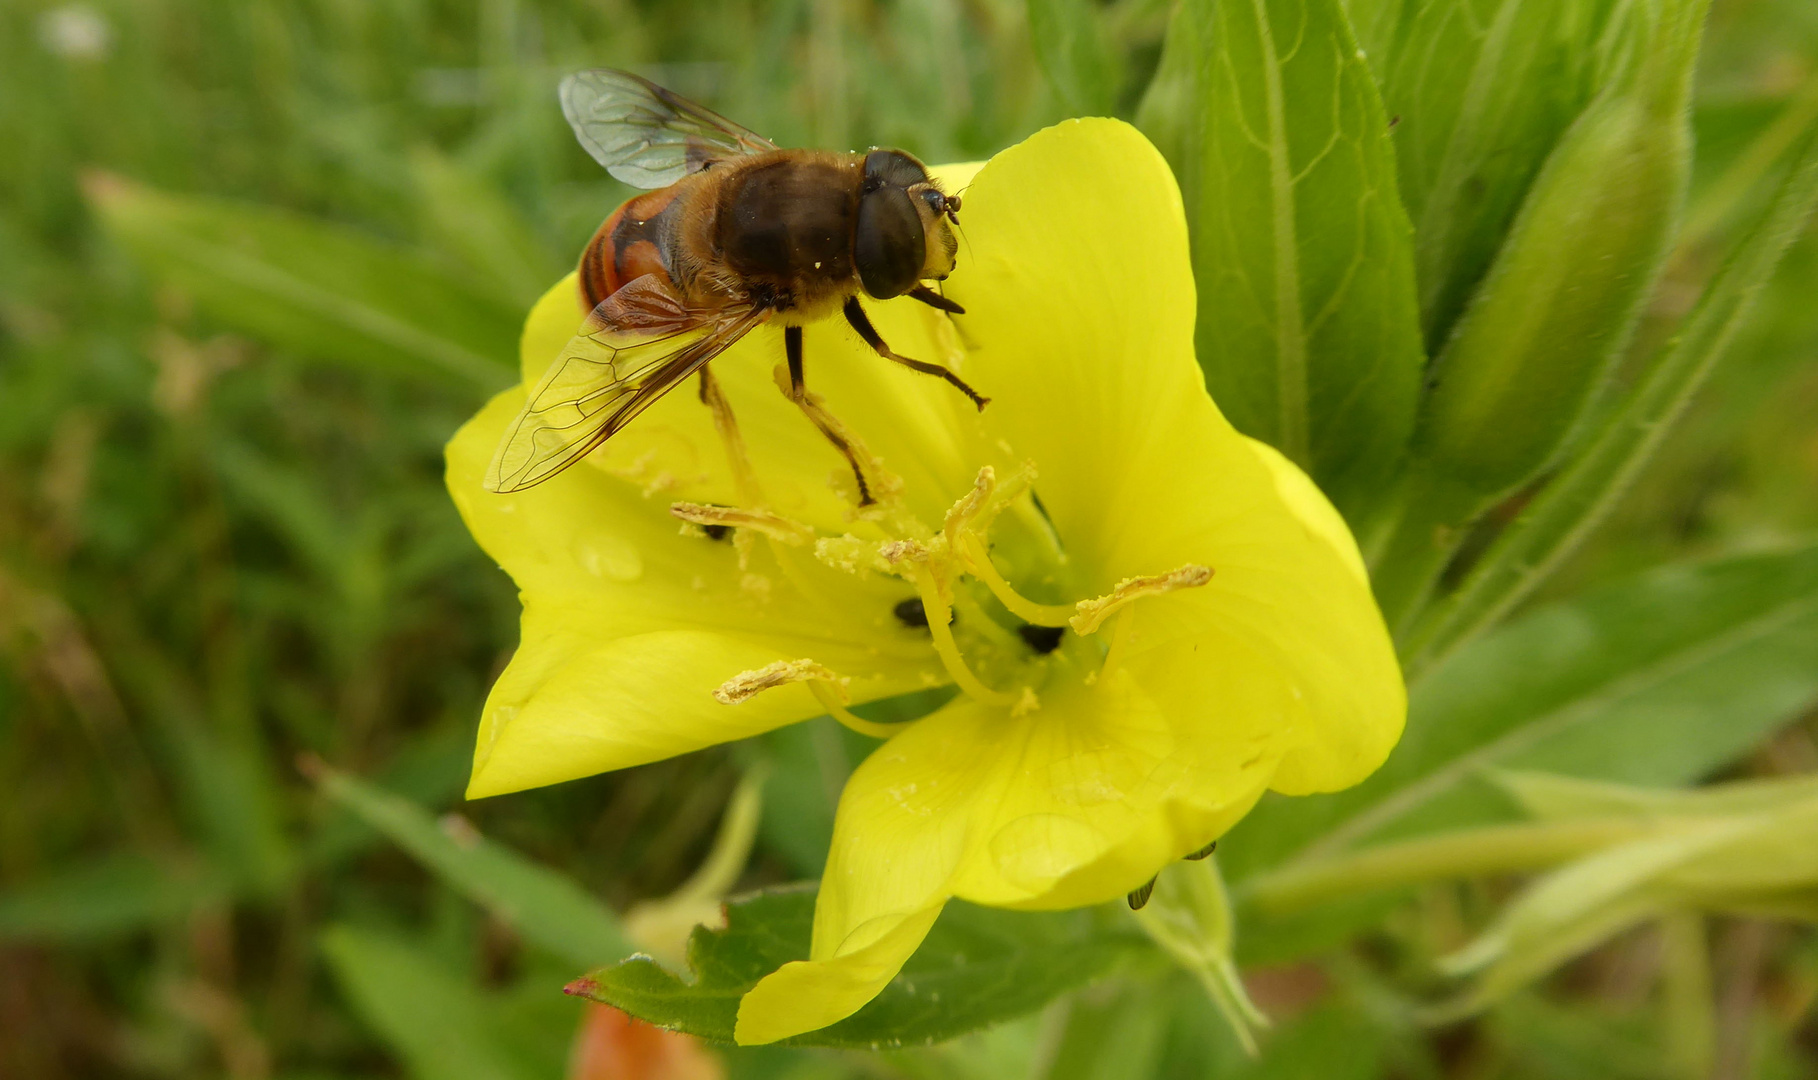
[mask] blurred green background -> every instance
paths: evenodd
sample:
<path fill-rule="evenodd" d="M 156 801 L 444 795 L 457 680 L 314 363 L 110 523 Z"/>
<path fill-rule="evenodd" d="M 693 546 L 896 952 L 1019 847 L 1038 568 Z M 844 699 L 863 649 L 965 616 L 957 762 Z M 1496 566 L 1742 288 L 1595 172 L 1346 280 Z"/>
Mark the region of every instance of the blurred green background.
<path fill-rule="evenodd" d="M 576 147 L 553 97 L 564 71 L 602 65 L 632 67 L 788 145 L 900 145 L 933 162 L 982 157 L 1065 115 L 1094 110 L 1130 115 L 1159 55 L 1166 0 L 1121 0 L 1098 9 L 1114 101 L 1065 102 L 1042 77 L 1021 0 L 779 1 L 124 0 L 74 4 L 0 0 L 0 1077 L 372 1077 L 406 1075 L 411 1019 L 374 1006 L 346 935 L 364 935 L 367 975 L 410 993 L 424 969 L 471 988 L 521 1055 L 464 1075 L 559 1076 L 580 1006 L 555 994 L 571 967 L 550 961 L 316 793 L 295 764 L 306 753 L 472 822 L 483 832 L 574 876 L 617 908 L 670 891 L 701 861 L 745 757 L 734 747 L 473 805 L 460 803 L 480 700 L 515 642 L 518 607 L 510 583 L 472 544 L 441 487 L 441 444 L 489 392 L 515 380 L 515 332 L 523 307 L 572 262 L 598 222 L 627 194 Z M 1622 511 L 1549 587 L 1553 595 L 1673 558 L 1765 548 L 1818 530 L 1818 241 L 1798 243 L 1742 341 Z M 1818 113 L 1818 5 L 1809 0 L 1717 0 L 1699 79 L 1693 232 L 1656 304 L 1660 323 L 1683 312 L 1725 241 L 1766 191 L 1733 183 L 1773 124 Z M 1651 1076 L 1648 976 L 1658 943 L 1632 934 L 1487 1017 L 1388 1055 L 1387 1076 Z M 1818 1077 L 1818 947 L 1810 933 L 1731 919 L 1713 935 L 1722 1076 Z M 942 1057 L 743 1054 L 730 1065 L 749 1075 L 991 1075 L 989 1038 Z M 746 885 L 813 876 L 830 804 L 811 788 L 767 821 Z M 179 224 L 196 204 L 215 208 L 219 244 L 102 227 L 94 202 L 139 206 L 138 220 Z M 775 739 L 771 752 L 810 761 L 833 792 L 852 758 L 836 729 L 811 726 Z M 1818 724 L 1809 717 L 1762 746 L 1743 773 L 1818 769 Z M 1324 985 L 1298 969 L 1263 974 L 1259 998 L 1290 1014 Z M 1355 1018 L 1312 1010 L 1310 1045 L 1350 1046 Z M 1342 963 L 1394 967 L 1393 921 Z M 365 282 L 378 307 L 359 310 L 320 288 L 323 275 Z M 1310 1059 L 1276 1075 L 1376 1075 Z M 1137 1018 L 1173 1008 L 1141 997 L 1111 1004 Z M 159 192 L 231 201 L 167 203 Z M 426 1017 L 456 1006 L 425 995 Z"/>

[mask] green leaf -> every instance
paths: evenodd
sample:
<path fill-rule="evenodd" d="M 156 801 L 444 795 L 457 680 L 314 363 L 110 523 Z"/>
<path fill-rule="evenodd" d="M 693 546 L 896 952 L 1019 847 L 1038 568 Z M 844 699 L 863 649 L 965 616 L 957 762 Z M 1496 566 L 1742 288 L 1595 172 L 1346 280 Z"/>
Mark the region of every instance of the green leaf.
<path fill-rule="evenodd" d="M 1096 912 L 1032 913 L 1002 911 L 952 901 L 920 948 L 879 996 L 853 1016 L 830 1027 L 788 1040 L 787 1044 L 859 1048 L 898 1047 L 936 1042 L 1033 1011 L 1057 996 L 1108 972 L 1123 960 L 1150 952 L 1143 938 L 1129 930 L 1100 928 Z M 761 892 L 726 904 L 728 924 L 724 930 L 696 929 L 687 949 L 692 976 L 687 982 L 645 957 L 636 957 L 578 980 L 569 990 L 622 1009 L 649 1022 L 720 1042 L 731 1042 L 740 998 L 763 977 L 788 962 L 807 958 L 816 892 L 811 886 Z"/>
<path fill-rule="evenodd" d="M 1635 391 L 1592 441 L 1494 543 L 1455 592 L 1416 628 L 1409 647 L 1410 668 L 1417 672 L 1506 616 L 1561 564 L 1607 516 L 1656 453 L 1727 350 L 1793 240 L 1801 235 L 1818 201 L 1818 126 L 1812 126 L 1793 156 L 1794 165 L 1763 217 L 1735 248 L 1673 340 L 1651 366 Z"/>
<path fill-rule="evenodd" d="M 1376 74 L 1380 87 L 1385 72 L 1391 70 L 1404 29 L 1404 24 L 1410 14 L 1408 0 L 1346 0 L 1345 9 L 1367 62 Z"/>
<path fill-rule="evenodd" d="M 230 885 L 219 873 L 198 865 L 131 854 L 107 855 L 23 881 L 0 894 L 0 939 L 62 941 L 129 932 L 183 918 L 200 906 L 221 901 L 230 894 Z"/>
<path fill-rule="evenodd" d="M 1119 57 L 1094 0 L 1027 0 L 1026 8 L 1032 42 L 1038 62 L 1067 114 L 1075 116 L 1113 116 L 1121 77 Z"/>
<path fill-rule="evenodd" d="M 1370 54 L 1382 76 L 1385 107 L 1400 120 L 1394 136 L 1402 197 L 1415 228 L 1415 256 L 1426 341 L 1437 350 L 1501 245 L 1528 188 L 1551 150 L 1594 92 L 1595 45 L 1606 24 L 1613 0 L 1461 0 L 1415 5 L 1396 37 L 1392 55 Z M 1385 22 L 1395 6 L 1378 1 L 1356 15 L 1363 38 L 1364 19 Z"/>
<path fill-rule="evenodd" d="M 416 804 L 372 786 L 348 774 L 322 768 L 319 783 L 323 793 L 393 840 L 451 887 L 489 910 L 530 942 L 579 966 L 590 966 L 634 952 L 613 912 L 572 880 L 479 835 L 465 819 L 450 817 L 441 823 Z"/>
<path fill-rule="evenodd" d="M 1495 771 L 1487 776 L 1515 799 L 1525 813 L 1546 820 L 1568 820 L 1588 818 L 1650 818 L 1749 813 L 1774 808 L 1799 798 L 1818 798 L 1818 773 L 1744 780 L 1693 789 L 1643 787 L 1526 771 Z"/>
<path fill-rule="evenodd" d="M 1418 325 L 1410 225 L 1399 201 L 1387 117 L 1338 0 L 1184 0 L 1171 20 L 1159 72 L 1137 119 L 1169 160 L 1183 188 L 1199 294 L 1197 348 L 1213 396 L 1240 431 L 1270 442 L 1302 466 L 1355 522 L 1402 454 L 1412 428 L 1423 358 Z"/>
<path fill-rule="evenodd" d="M 360 367 L 382 367 L 487 394 L 514 380 L 521 312 L 447 275 L 433 263 L 348 228 L 268 208 L 216 199 L 162 193 L 115 177 L 91 176 L 87 183 L 88 196 L 108 229 L 156 275 L 185 291 L 216 319 L 296 353 Z"/>
<path fill-rule="evenodd" d="M 324 932 L 320 943 L 330 967 L 352 1007 L 403 1060 L 417 1080 L 542 1080 L 539 1071 L 510 1052 L 500 1037 L 491 1000 L 477 991 L 461 973 L 450 971 L 417 948 L 389 935 L 340 925 Z"/>
<path fill-rule="evenodd" d="M 1487 769 L 1541 769 L 1573 776 L 1658 785 L 1687 784 L 1740 755 L 1818 699 L 1818 545 L 1795 551 L 1668 568 L 1606 586 L 1583 597 L 1541 608 L 1461 650 L 1413 686 L 1407 732 L 1383 769 L 1356 788 L 1330 795 L 1264 801 L 1220 846 L 1227 870 L 1239 879 L 1281 862 L 1331 854 L 1368 837 L 1398 836 L 1510 818 L 1515 808 L 1482 774 Z"/>

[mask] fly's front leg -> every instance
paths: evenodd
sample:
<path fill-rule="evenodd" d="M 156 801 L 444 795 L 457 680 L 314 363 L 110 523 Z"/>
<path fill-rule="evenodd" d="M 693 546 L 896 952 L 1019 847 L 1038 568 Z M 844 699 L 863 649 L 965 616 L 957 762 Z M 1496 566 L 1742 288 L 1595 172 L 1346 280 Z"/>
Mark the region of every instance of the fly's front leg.
<path fill-rule="evenodd" d="M 889 348 L 870 322 L 858 300 L 855 296 L 846 303 L 843 310 L 848 322 L 867 344 L 882 357 L 921 373 L 940 377 L 961 391 L 982 411 L 990 399 L 981 396 L 955 373 L 941 365 L 917 360 L 899 355 Z"/>
<path fill-rule="evenodd" d="M 789 396 L 825 436 L 848 461 L 856 480 L 861 508 L 875 503 L 863 470 L 851 442 L 836 419 L 826 411 L 819 398 L 808 391 L 805 385 L 803 354 L 803 332 L 800 326 L 785 327 L 784 335 L 790 383 Z"/>

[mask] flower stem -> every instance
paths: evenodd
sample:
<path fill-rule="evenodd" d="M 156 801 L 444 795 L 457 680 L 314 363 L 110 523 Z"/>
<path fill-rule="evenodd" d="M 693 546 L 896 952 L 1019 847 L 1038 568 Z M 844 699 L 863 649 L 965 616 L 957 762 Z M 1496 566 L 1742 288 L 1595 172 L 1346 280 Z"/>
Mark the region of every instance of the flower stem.
<path fill-rule="evenodd" d="M 1166 868 L 1158 875 L 1150 902 L 1133 914 L 1139 925 L 1163 952 L 1198 980 L 1247 1052 L 1253 1056 L 1257 1053 L 1256 1030 L 1268 1026 L 1268 1018 L 1251 1002 L 1232 957 L 1234 929 L 1230 900 L 1213 858 L 1197 861 L 1184 861 Z"/>

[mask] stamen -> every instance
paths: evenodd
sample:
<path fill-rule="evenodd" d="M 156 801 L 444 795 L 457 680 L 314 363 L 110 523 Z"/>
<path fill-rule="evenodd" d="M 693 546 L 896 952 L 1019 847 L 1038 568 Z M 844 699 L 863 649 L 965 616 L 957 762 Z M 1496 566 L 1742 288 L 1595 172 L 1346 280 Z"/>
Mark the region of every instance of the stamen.
<path fill-rule="evenodd" d="M 960 550 L 968 569 L 991 591 L 1006 608 L 1028 623 L 1040 626 L 1066 627 L 1077 613 L 1077 605 L 1054 605 L 1040 604 L 1023 597 L 997 571 L 980 539 L 975 535 L 967 535 Z"/>
<path fill-rule="evenodd" d="M 736 493 L 740 501 L 748 507 L 761 507 L 764 501 L 755 471 L 750 462 L 736 419 L 710 366 L 703 366 L 699 371 L 702 399 L 710 408 L 715 427 L 723 442 Z"/>
<path fill-rule="evenodd" d="M 814 533 L 811 528 L 763 510 L 716 506 L 708 504 L 678 502 L 671 505 L 670 514 L 680 520 L 703 526 L 718 526 L 748 529 L 784 543 L 800 546 L 814 539 Z"/>
<path fill-rule="evenodd" d="M 909 727 L 906 723 L 888 724 L 865 720 L 850 711 L 841 699 L 842 694 L 835 694 L 836 685 L 820 680 L 811 680 L 808 687 L 817 699 L 839 723 L 854 731 L 874 738 L 889 739 Z"/>
<path fill-rule="evenodd" d="M 956 644 L 950 628 L 951 612 L 934 576 L 925 564 L 917 563 L 914 567 L 915 580 L 921 595 L 935 649 L 947 673 L 962 690 L 977 700 L 1007 708 L 1013 707 L 1019 703 L 1021 695 L 990 689 L 968 667 Z"/>
<path fill-rule="evenodd" d="M 1000 485 L 997 481 L 995 471 L 991 466 L 982 466 L 975 480 L 974 488 L 959 499 L 947 513 L 944 524 L 944 532 L 950 549 L 959 551 L 962 533 L 978 534 L 986 530 L 999 513 L 1032 485 L 1035 475 L 1033 463 L 1025 463 Z"/>
<path fill-rule="evenodd" d="M 1089 600 L 1080 601 L 1076 606 L 1078 613 L 1068 621 L 1076 632 L 1083 635 L 1095 632 L 1108 616 L 1136 600 L 1185 588 L 1203 586 L 1210 581 L 1214 572 L 1210 567 L 1194 564 L 1188 564 L 1166 574 L 1126 578 L 1118 583 L 1110 594 Z"/>
<path fill-rule="evenodd" d="M 744 672 L 734 676 L 713 691 L 714 698 L 722 704 L 732 705 L 744 702 L 762 691 L 798 682 L 811 681 L 824 681 L 843 688 L 849 680 L 837 675 L 809 657 L 795 660 L 775 662 L 763 668 Z"/>

